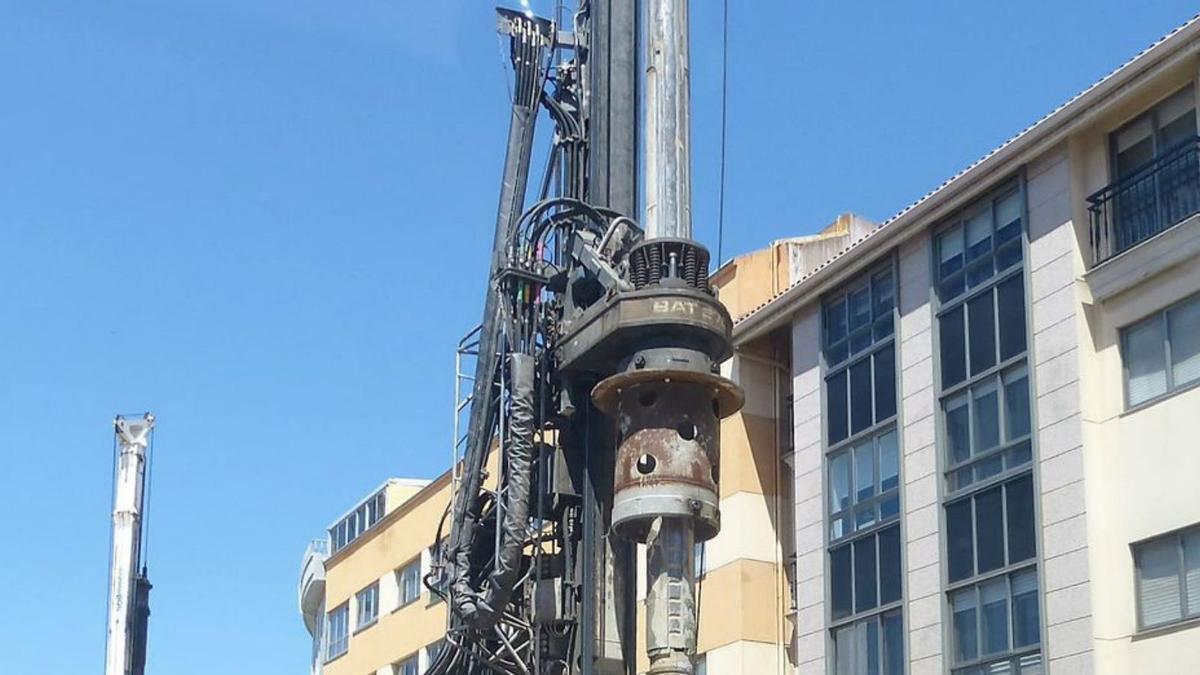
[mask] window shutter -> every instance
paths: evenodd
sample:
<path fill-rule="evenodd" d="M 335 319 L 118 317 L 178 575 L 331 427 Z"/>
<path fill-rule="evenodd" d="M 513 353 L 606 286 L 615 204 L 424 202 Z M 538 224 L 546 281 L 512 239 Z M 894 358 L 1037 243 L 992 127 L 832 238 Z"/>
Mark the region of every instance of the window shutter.
<path fill-rule="evenodd" d="M 1200 301 L 1193 301 L 1168 312 L 1170 335 L 1174 385 L 1181 386 L 1200 379 Z"/>
<path fill-rule="evenodd" d="M 1186 612 L 1189 616 L 1200 614 L 1200 530 L 1184 535 L 1185 571 L 1185 582 L 1187 589 L 1187 600 Z"/>
<path fill-rule="evenodd" d="M 1128 405 L 1136 405 L 1166 392 L 1166 381 L 1163 321 L 1157 317 L 1144 323 L 1130 328 L 1126 333 L 1125 348 L 1126 367 L 1128 371 Z"/>
<path fill-rule="evenodd" d="M 1142 626 L 1147 627 L 1178 620 L 1181 616 L 1178 538 L 1174 537 L 1169 538 L 1144 545 L 1139 555 L 1140 595 Z"/>

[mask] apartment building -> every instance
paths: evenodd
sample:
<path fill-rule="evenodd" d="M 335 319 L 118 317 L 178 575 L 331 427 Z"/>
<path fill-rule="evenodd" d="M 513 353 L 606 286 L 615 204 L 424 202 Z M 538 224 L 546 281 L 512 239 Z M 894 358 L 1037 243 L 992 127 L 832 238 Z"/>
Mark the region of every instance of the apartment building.
<path fill-rule="evenodd" d="M 911 675 L 1200 673 L 1200 501 L 1193 484 L 1200 473 L 1200 161 L 1197 114 L 1200 69 L 1200 24 L 1192 20 L 881 226 L 853 240 L 816 268 L 791 269 L 793 282 L 737 317 L 733 371 L 753 398 L 766 394 L 763 354 L 789 373 L 793 448 L 787 458 L 792 480 L 792 532 L 780 541 L 792 554 L 789 664 L 777 672 Z M 773 270 L 759 274 L 759 289 L 776 284 Z M 798 256 L 773 256 L 773 265 L 790 265 Z"/>
<path fill-rule="evenodd" d="M 371 493 L 330 525 L 326 536 L 310 544 L 302 562 L 299 592 L 301 614 L 312 641 L 312 675 L 368 674 L 411 675 L 421 674 L 440 644 L 447 618 L 444 603 L 426 589 L 422 580 L 432 567 L 432 551 L 439 521 L 450 499 L 450 474 L 446 474 L 433 481 L 392 479 Z"/>

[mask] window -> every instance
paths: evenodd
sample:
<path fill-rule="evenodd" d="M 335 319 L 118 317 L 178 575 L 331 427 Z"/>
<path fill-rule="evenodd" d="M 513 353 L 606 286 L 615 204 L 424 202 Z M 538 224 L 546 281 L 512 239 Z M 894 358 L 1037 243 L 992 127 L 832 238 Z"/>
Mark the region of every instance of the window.
<path fill-rule="evenodd" d="M 826 477 L 828 487 L 831 638 L 835 643 L 836 674 L 902 674 L 904 661 L 901 604 L 900 471 L 898 432 L 895 426 L 897 403 L 895 324 L 896 281 L 891 260 L 833 295 L 823 306 L 823 347 L 826 395 Z"/>
<path fill-rule="evenodd" d="M 1197 136 L 1194 88 L 1190 85 L 1160 103 L 1154 108 L 1112 134 L 1111 142 L 1112 164 L 1116 180 L 1129 177 L 1160 156 Z"/>
<path fill-rule="evenodd" d="M 693 568 L 697 579 L 701 578 L 706 575 L 707 571 L 706 548 L 705 542 L 698 541 L 693 544 Z"/>
<path fill-rule="evenodd" d="M 416 601 L 420 597 L 421 581 L 421 566 L 420 557 L 410 562 L 396 572 L 400 596 L 399 606 L 402 607 Z"/>
<path fill-rule="evenodd" d="M 430 564 L 431 585 L 433 589 L 429 594 L 429 604 L 432 605 L 445 600 L 444 596 L 449 590 L 450 579 L 446 567 L 444 548 L 445 544 L 444 538 L 429 547 L 428 552 Z"/>
<path fill-rule="evenodd" d="M 392 669 L 393 675 L 420 675 L 418 657 L 414 655 L 392 665 Z"/>
<path fill-rule="evenodd" d="M 1010 269 L 1023 259 L 1021 239 L 1023 228 L 1023 195 L 1017 188 L 1010 188 L 994 199 L 985 200 L 971 209 L 936 237 L 938 296 L 942 303 L 947 303 L 985 284 L 997 274 Z"/>
<path fill-rule="evenodd" d="M 827 413 L 828 442 L 831 446 L 896 416 L 894 325 L 895 284 L 893 269 L 890 262 L 886 267 L 871 274 L 824 304 L 824 353 L 826 365 Z"/>
<path fill-rule="evenodd" d="M 368 529 L 374 525 L 385 515 L 386 497 L 386 490 L 380 490 L 358 506 L 329 529 L 330 539 L 332 550 L 335 553 L 359 537 Z"/>
<path fill-rule="evenodd" d="M 379 583 L 375 582 L 357 593 L 356 598 L 357 611 L 356 622 L 356 630 L 360 630 L 372 624 L 377 620 L 379 611 Z"/>
<path fill-rule="evenodd" d="M 877 436 L 866 438 L 829 455 L 828 460 L 830 541 L 834 541 L 855 532 L 899 517 L 899 460 L 897 431 L 893 428 Z"/>
<path fill-rule="evenodd" d="M 951 644 L 953 675 L 1041 674 L 1040 634 L 1033 457 L 1023 250 L 1024 193 L 1020 186 L 1007 186 L 968 209 L 935 236 L 940 429 L 939 443 L 945 483 L 942 530 L 947 552 L 948 601 L 952 609 Z"/>
<path fill-rule="evenodd" d="M 984 666 L 956 669 L 954 673 L 1025 673 L 1042 673 L 1041 658 L 1037 648 L 1040 642 L 1040 627 L 1037 572 L 1030 568 L 1013 574 L 1000 576 L 950 594 L 953 660 L 957 663 L 986 662 Z M 1007 655 L 997 660 L 993 659 L 997 655 Z"/>
<path fill-rule="evenodd" d="M 1200 617 L 1200 526 L 1135 545 L 1134 554 L 1137 575 L 1138 623 L 1140 630 Z"/>
<path fill-rule="evenodd" d="M 707 675 L 707 662 L 706 655 L 703 654 L 696 657 L 694 667 L 694 675 Z"/>
<path fill-rule="evenodd" d="M 857 623 L 834 630 L 835 674 L 840 675 L 903 675 L 904 667 L 902 618 L 900 610 L 896 609 Z"/>
<path fill-rule="evenodd" d="M 328 613 L 326 624 L 327 637 L 326 642 L 326 660 L 331 660 L 347 652 L 349 641 L 349 603 L 344 603 Z"/>
<path fill-rule="evenodd" d="M 1195 296 L 1124 329 L 1122 334 L 1127 406 L 1135 406 L 1200 381 L 1200 296 Z"/>
<path fill-rule="evenodd" d="M 425 648 L 427 663 L 432 664 L 436 661 L 445 650 L 447 645 L 445 638 L 442 638 L 433 643 L 432 643 Z"/>

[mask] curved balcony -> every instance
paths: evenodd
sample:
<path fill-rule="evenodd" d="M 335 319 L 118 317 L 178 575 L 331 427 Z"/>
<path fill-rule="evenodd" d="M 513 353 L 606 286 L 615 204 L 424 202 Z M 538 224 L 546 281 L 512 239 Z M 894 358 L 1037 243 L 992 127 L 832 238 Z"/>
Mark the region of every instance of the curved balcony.
<path fill-rule="evenodd" d="M 308 632 L 315 637 L 323 604 L 325 591 L 325 562 L 329 556 L 329 546 L 327 538 L 310 541 L 303 558 L 298 589 L 298 599 L 299 609 Z"/>

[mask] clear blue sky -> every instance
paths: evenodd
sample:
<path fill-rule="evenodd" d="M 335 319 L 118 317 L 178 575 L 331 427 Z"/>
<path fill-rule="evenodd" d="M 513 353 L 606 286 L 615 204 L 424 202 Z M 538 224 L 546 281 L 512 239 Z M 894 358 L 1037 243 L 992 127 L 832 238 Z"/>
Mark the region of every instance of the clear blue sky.
<path fill-rule="evenodd" d="M 434 477 L 448 462 L 453 344 L 478 319 L 505 135 L 507 95 L 490 2 L 460 0 L 116 0 L 10 0 L 0 4 L 0 326 L 0 406 L 9 418 L 0 469 L 5 607 L 0 633 L 2 673 L 100 672 L 103 655 L 110 489 L 111 415 L 151 409 L 159 416 L 150 555 L 154 583 L 150 665 L 153 674 L 305 673 L 309 643 L 295 606 L 301 550 L 330 520 L 388 476 Z M 733 1 L 726 255 L 758 247 L 775 238 L 812 232 L 846 209 L 883 220 L 1189 17 L 1197 8 L 1183 1 L 834 2 Z M 716 1 L 695 0 L 694 39 L 697 235 L 715 249 L 720 10 Z"/>

